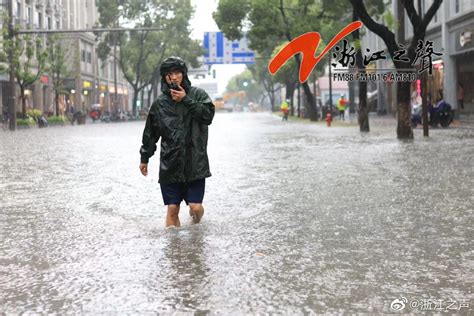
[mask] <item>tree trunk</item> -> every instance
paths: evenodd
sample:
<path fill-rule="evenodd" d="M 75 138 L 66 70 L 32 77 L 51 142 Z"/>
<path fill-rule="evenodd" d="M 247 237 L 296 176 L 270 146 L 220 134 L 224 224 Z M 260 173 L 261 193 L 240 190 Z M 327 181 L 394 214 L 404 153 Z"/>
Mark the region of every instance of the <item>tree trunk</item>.
<path fill-rule="evenodd" d="M 360 132 L 368 132 L 370 131 L 369 120 L 368 112 L 367 97 L 367 82 L 361 81 L 359 83 L 359 110 L 358 121 L 360 128 Z"/>
<path fill-rule="evenodd" d="M 269 94 L 269 96 L 271 107 L 271 111 L 273 112 L 275 108 L 275 91 L 273 83 L 272 86 L 271 91 L 267 94 Z"/>
<path fill-rule="evenodd" d="M 428 137 L 429 136 L 428 115 L 428 100 L 427 95 L 428 91 L 427 86 L 427 78 L 426 71 L 422 76 L 421 81 L 422 79 L 422 86 L 421 84 L 422 92 L 422 119 L 423 133 L 424 137 Z"/>
<path fill-rule="evenodd" d="M 22 101 L 22 113 L 23 119 L 26 119 L 26 105 L 25 88 L 22 86 L 20 86 L 20 97 Z"/>
<path fill-rule="evenodd" d="M 158 98 L 159 92 L 159 88 L 161 88 L 161 83 L 159 82 L 157 82 L 153 88 L 154 98 Z"/>
<path fill-rule="evenodd" d="M 294 116 L 294 108 L 293 99 L 295 88 L 295 82 L 291 82 L 289 81 L 285 83 L 286 89 L 285 101 L 286 100 L 290 100 L 290 115 L 293 116 Z"/>
<path fill-rule="evenodd" d="M 318 120 L 317 113 L 316 109 L 315 98 L 311 91 L 308 83 L 304 82 L 302 85 L 308 104 L 308 113 L 310 121 L 316 121 Z"/>
<path fill-rule="evenodd" d="M 316 121 L 318 120 L 316 107 L 316 103 L 315 99 L 308 84 L 306 80 L 302 85 L 308 103 L 309 113 L 307 113 L 311 121 Z M 279 9 L 282 15 L 283 20 L 286 25 L 286 37 L 290 43 L 293 39 L 290 33 L 290 29 L 288 20 L 285 13 L 283 4 L 283 0 L 280 0 L 280 4 Z M 299 54 L 295 54 L 294 57 L 296 61 L 296 65 L 299 73 L 301 66 L 301 59 Z"/>
<path fill-rule="evenodd" d="M 260 99 L 258 104 L 261 106 L 263 106 L 264 101 L 265 99 L 265 95 L 262 95 L 261 99 Z M 274 107 L 274 105 L 271 106 Z"/>
<path fill-rule="evenodd" d="M 358 121 L 360 129 L 360 132 L 369 132 L 370 130 L 368 113 L 367 90 L 367 81 L 359 81 L 359 98 L 358 117 Z M 357 64 L 358 71 L 365 71 L 365 67 L 363 63 L 363 58 L 362 53 L 360 45 L 357 50 L 355 59 Z M 359 29 L 353 32 L 353 38 L 355 42 L 360 42 L 360 34 Z M 353 21 L 357 21 L 359 18 L 354 8 L 353 13 Z"/>
<path fill-rule="evenodd" d="M 415 57 L 414 51 L 419 39 L 424 39 L 426 28 L 436 12 L 442 4 L 442 0 L 433 0 L 431 5 L 424 15 L 419 16 L 415 9 L 412 1 L 401 1 L 413 27 L 414 33 L 409 47 L 407 56 L 410 61 Z M 413 133 L 411 125 L 410 96 L 410 82 L 397 82 L 397 115 L 398 119 L 397 132 L 397 138 L 402 139 L 413 139 Z M 363 0 L 350 0 L 354 9 L 359 17 L 367 28 L 381 37 L 384 41 L 393 59 L 394 52 L 399 50 L 398 44 L 395 40 L 395 34 L 385 26 L 376 22 L 372 19 L 367 11 Z M 406 68 L 403 62 L 395 62 L 396 68 Z M 399 36 L 403 38 L 403 28 L 399 32 Z M 400 10 L 397 15 L 401 14 Z M 418 2 L 421 6 L 421 2 Z"/>
<path fill-rule="evenodd" d="M 397 132 L 397 139 L 413 139 L 413 133 L 411 124 L 410 99 L 410 82 L 398 82 L 397 86 L 398 100 L 397 119 L 398 117 Z"/>
<path fill-rule="evenodd" d="M 147 106 L 149 110 L 150 109 L 153 101 L 152 99 L 153 89 L 153 85 L 152 85 L 149 90 L 148 93 L 148 102 Z"/>
<path fill-rule="evenodd" d="M 55 90 L 54 95 L 55 93 L 55 104 L 56 112 L 56 116 L 59 116 L 60 115 L 59 104 L 59 95 L 58 91 Z"/>
<path fill-rule="evenodd" d="M 139 91 L 134 90 L 134 92 L 132 102 L 132 111 L 133 117 L 136 117 L 137 113 L 137 108 L 136 104 L 139 97 Z"/>

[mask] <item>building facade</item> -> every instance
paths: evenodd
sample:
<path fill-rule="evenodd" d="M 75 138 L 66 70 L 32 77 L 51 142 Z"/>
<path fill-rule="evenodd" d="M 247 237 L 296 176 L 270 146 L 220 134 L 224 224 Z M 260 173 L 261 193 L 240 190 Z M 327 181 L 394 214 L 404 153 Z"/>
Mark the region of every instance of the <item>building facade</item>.
<path fill-rule="evenodd" d="M 435 52 L 443 54 L 441 56 L 433 55 L 433 75 L 428 77 L 427 85 L 428 93 L 434 102 L 438 99 L 441 91 L 445 100 L 452 105 L 455 110 L 456 115 L 469 115 L 474 113 L 474 0 L 450 0 L 443 2 L 428 26 L 425 37 L 425 41 L 432 41 Z M 400 0 L 385 1 L 386 9 L 391 11 L 398 22 L 395 32 L 398 43 L 408 44 L 413 35 L 413 28 Z M 396 113 L 396 84 L 377 82 L 376 86 L 377 96 L 377 113 Z M 373 50 L 385 49 L 386 47 L 381 38 L 371 32 L 367 32 L 363 38 L 363 49 L 369 48 Z M 394 67 L 391 59 L 377 61 L 375 69 L 389 69 Z M 464 84 L 464 109 L 460 109 L 458 102 L 458 92 L 459 83 Z M 416 96 L 420 102 L 420 81 L 412 83 L 412 96 Z M 421 0 L 421 9 L 424 15 L 431 6 L 434 0 Z M 416 4 L 415 9 L 419 10 Z"/>
<path fill-rule="evenodd" d="M 64 79 L 64 92 L 60 98 L 60 111 L 64 113 L 71 109 L 87 111 L 94 105 L 100 105 L 104 111 L 129 111 L 129 86 L 112 55 L 104 62 L 98 58 L 96 36 L 90 32 L 82 32 L 80 33 L 60 33 L 60 40 L 64 51 L 68 71 Z M 13 11 L 14 25 L 21 30 L 81 30 L 90 29 L 98 25 L 99 16 L 95 0 L 13 0 Z M 39 80 L 26 90 L 28 108 L 34 108 L 51 113 L 55 111 L 54 95 L 50 75 L 45 72 Z M 6 102 L 8 76 L 2 74 L 1 79 L 2 107 Z M 114 65 L 117 70 L 117 95 L 115 95 Z M 21 109 L 20 102 L 17 102 L 17 112 Z"/>

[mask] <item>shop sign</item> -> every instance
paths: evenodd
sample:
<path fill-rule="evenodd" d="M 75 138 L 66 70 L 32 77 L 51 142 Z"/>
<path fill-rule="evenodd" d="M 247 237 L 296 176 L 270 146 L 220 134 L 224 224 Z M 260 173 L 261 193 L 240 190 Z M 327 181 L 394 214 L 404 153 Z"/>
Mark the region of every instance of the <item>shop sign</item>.
<path fill-rule="evenodd" d="M 124 95 L 128 95 L 128 90 L 129 89 L 125 88 L 118 87 L 117 92 L 117 94 Z M 115 93 L 115 89 L 112 85 L 112 87 L 109 87 L 109 92 L 110 94 L 114 94 Z"/>
<path fill-rule="evenodd" d="M 49 77 L 44 75 L 40 77 L 40 82 L 44 84 L 48 84 L 49 82 Z"/>
<path fill-rule="evenodd" d="M 84 80 L 83 83 L 83 88 L 85 89 L 90 88 L 92 87 L 92 83 L 89 81 Z"/>

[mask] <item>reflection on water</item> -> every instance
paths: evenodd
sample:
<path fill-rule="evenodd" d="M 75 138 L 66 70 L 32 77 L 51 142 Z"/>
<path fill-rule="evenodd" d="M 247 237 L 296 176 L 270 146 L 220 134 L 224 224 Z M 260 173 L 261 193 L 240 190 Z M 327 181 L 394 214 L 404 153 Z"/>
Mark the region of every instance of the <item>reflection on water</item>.
<path fill-rule="evenodd" d="M 205 201 L 206 213 L 202 224 L 193 226 L 183 203 L 180 229 L 164 230 L 165 211 L 157 182 L 158 156 L 151 158 L 148 177 L 143 179 L 138 170 L 138 150 L 144 123 L 102 124 L 0 133 L 0 285 L 0 311 L 7 313 L 140 313 L 169 312 L 258 313 L 390 312 L 390 304 L 395 298 L 453 300 L 472 300 L 472 267 L 474 145 L 472 129 L 432 129 L 429 139 L 423 140 L 420 130 L 415 130 L 416 141 L 397 142 L 393 122 L 373 122 L 370 134 L 360 134 L 356 127 L 327 128 L 323 125 L 286 123 L 268 114 L 218 114 L 210 130 L 209 153 L 213 177 L 207 180 Z"/>

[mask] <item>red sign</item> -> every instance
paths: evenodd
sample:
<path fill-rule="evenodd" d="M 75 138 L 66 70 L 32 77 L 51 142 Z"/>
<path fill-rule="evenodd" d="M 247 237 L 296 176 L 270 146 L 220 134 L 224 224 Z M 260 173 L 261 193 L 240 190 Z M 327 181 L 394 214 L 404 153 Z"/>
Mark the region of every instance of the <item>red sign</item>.
<path fill-rule="evenodd" d="M 40 82 L 44 84 L 48 84 L 49 82 L 49 77 L 47 76 L 41 76 L 40 78 Z"/>

